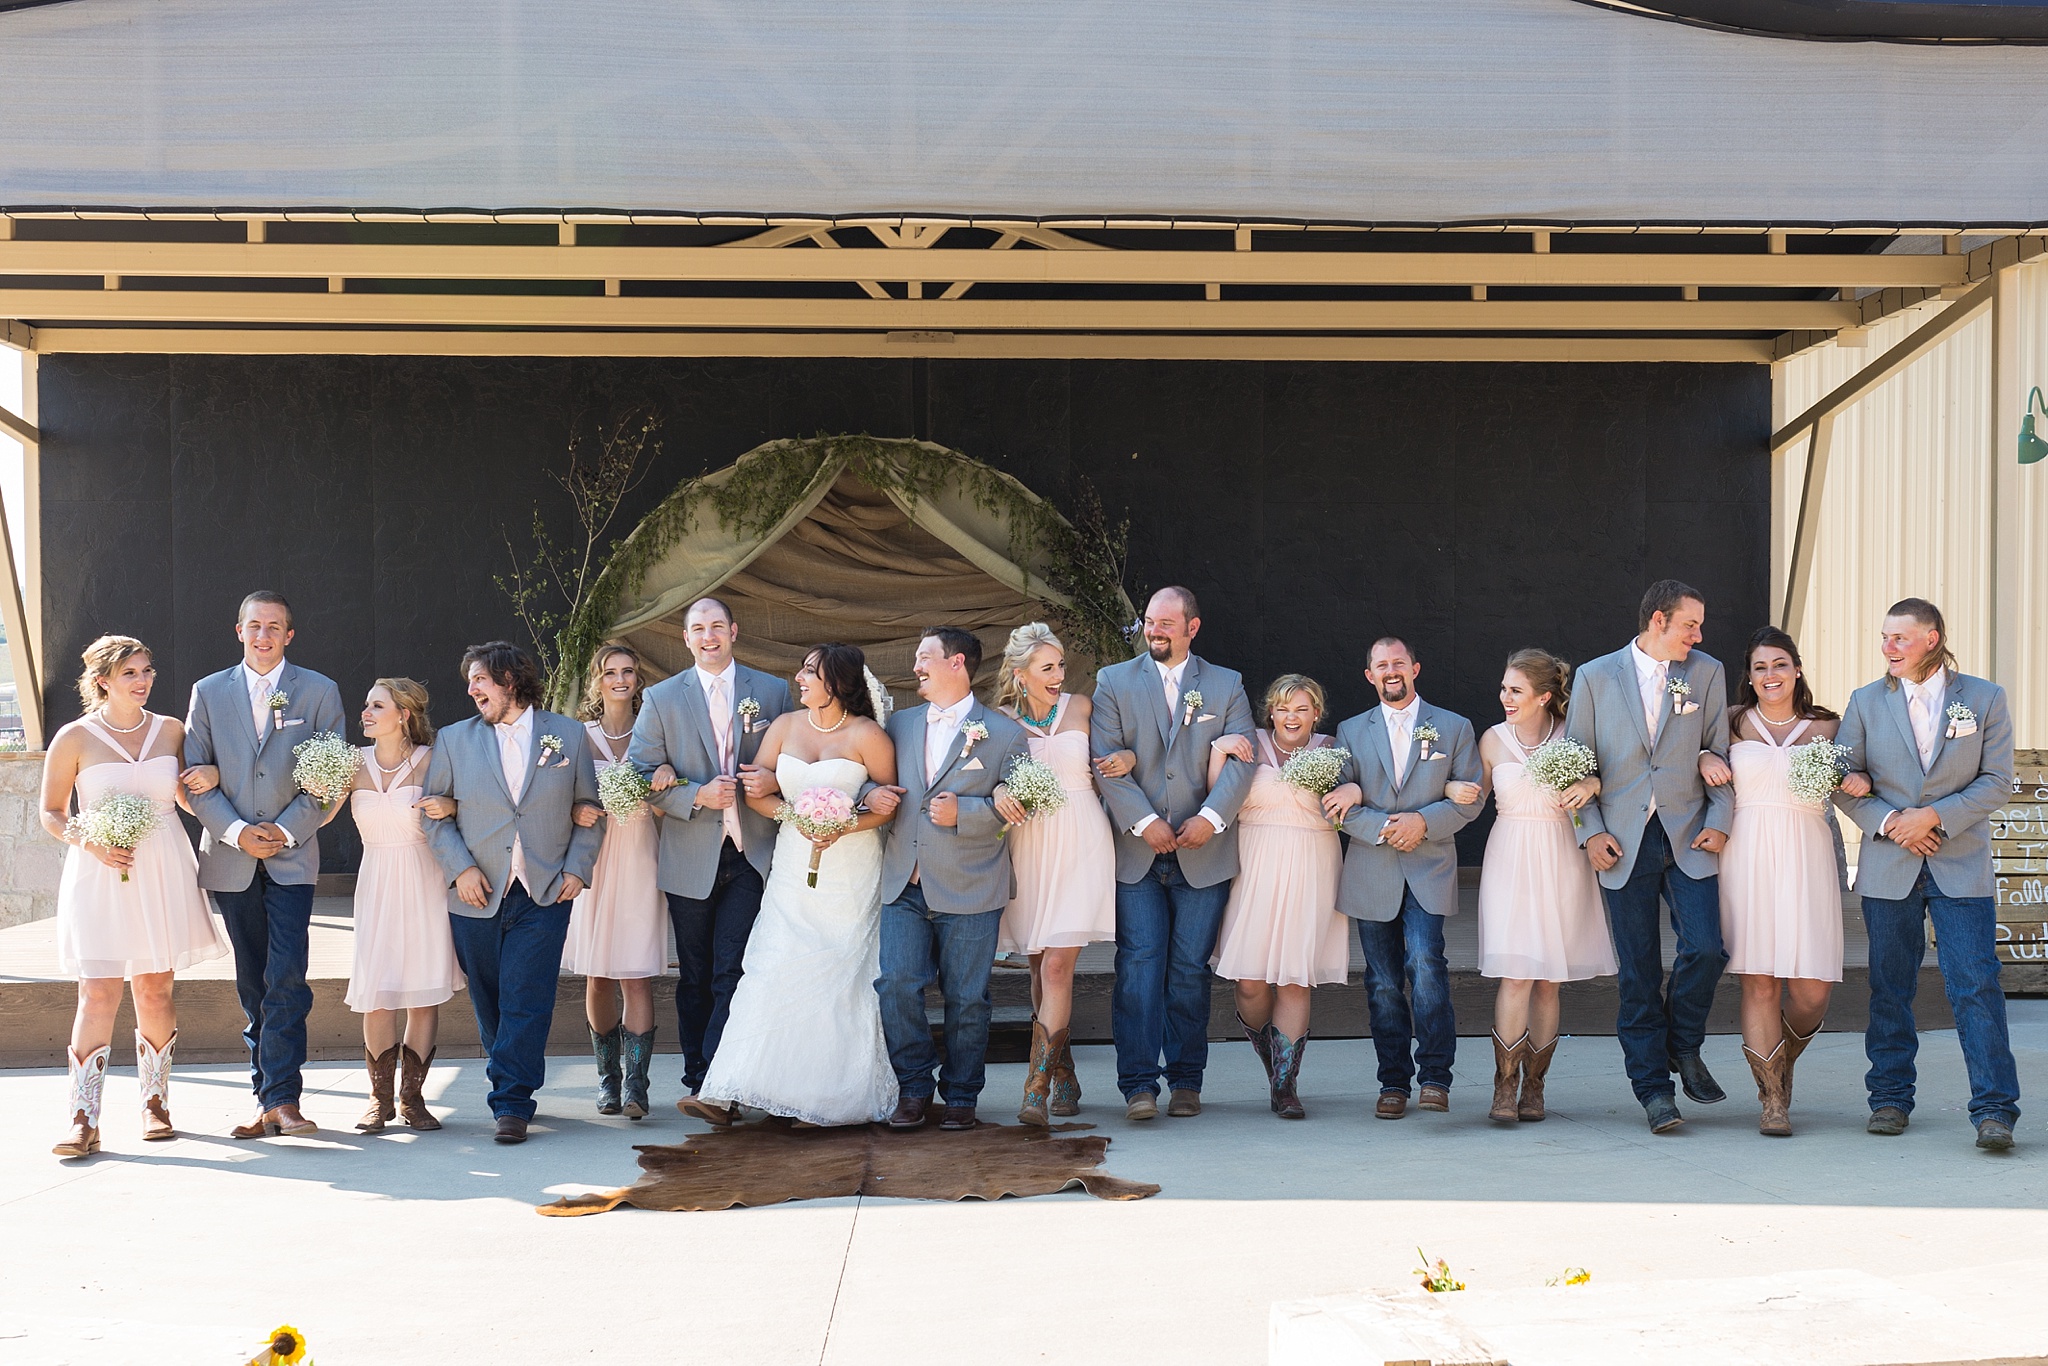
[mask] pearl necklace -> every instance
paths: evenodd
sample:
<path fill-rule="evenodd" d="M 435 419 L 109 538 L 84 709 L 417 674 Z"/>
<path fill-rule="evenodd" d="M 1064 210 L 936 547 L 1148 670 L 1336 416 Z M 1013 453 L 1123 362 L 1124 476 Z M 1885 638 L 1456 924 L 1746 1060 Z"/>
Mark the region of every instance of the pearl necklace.
<path fill-rule="evenodd" d="M 373 747 L 371 753 L 372 764 L 387 778 L 402 772 L 411 762 L 417 751 L 417 745 L 408 748 L 397 767 L 385 768 L 377 758 Z"/>
<path fill-rule="evenodd" d="M 98 715 L 100 722 L 112 731 L 122 734 L 130 734 L 142 728 L 149 718 L 148 713 L 145 711 L 134 726 L 123 728 L 116 725 L 109 718 L 106 710 L 103 705 L 99 710 Z"/>
<path fill-rule="evenodd" d="M 614 734 L 608 731 L 600 720 L 597 724 L 600 732 L 607 740 L 615 742 L 630 739 L 633 733 L 630 725 L 627 732 L 620 734 Z"/>
<path fill-rule="evenodd" d="M 1532 745 L 1525 742 L 1512 721 L 1508 722 L 1508 727 L 1517 747 L 1526 752 L 1539 748 L 1550 740 L 1555 733 L 1557 723 L 1555 718 L 1551 717 L 1548 721 L 1546 730 L 1541 740 Z"/>
<path fill-rule="evenodd" d="M 819 726 L 817 720 L 816 713 L 807 708 L 806 713 L 808 721 L 812 728 L 819 733 L 832 733 L 843 727 L 851 718 L 850 712 L 843 712 L 839 721 L 830 726 Z"/>
<path fill-rule="evenodd" d="M 1300 746 L 1289 748 L 1281 744 L 1278 733 L 1274 732 L 1272 736 L 1273 747 L 1283 762 L 1301 753 L 1313 744 L 1313 736 Z"/>
<path fill-rule="evenodd" d="M 1762 707 L 1758 706 L 1752 712 L 1758 720 L 1764 724 L 1775 727 L 1788 726 L 1801 719 L 1796 713 L 1784 721 L 1774 721 L 1763 713 Z"/>

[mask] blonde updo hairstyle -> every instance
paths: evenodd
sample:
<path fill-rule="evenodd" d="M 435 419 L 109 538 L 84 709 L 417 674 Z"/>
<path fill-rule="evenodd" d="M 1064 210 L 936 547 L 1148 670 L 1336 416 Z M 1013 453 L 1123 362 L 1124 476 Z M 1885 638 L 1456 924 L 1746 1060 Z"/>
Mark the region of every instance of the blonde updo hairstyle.
<path fill-rule="evenodd" d="M 122 635 L 105 635 L 92 642 L 80 655 L 84 668 L 77 682 L 84 711 L 91 713 L 106 701 L 106 683 L 124 662 L 139 654 L 153 658 L 153 653 L 141 640 Z"/>
<path fill-rule="evenodd" d="M 1520 673 L 1538 696 L 1548 694 L 1547 712 L 1558 721 L 1565 721 L 1570 694 L 1571 665 L 1544 649 L 1526 648 L 1510 654 L 1504 669 Z"/>
<path fill-rule="evenodd" d="M 407 740 L 417 746 L 427 746 L 433 744 L 435 729 L 428 716 L 430 701 L 428 692 L 423 684 L 409 678 L 378 678 L 372 685 L 383 689 L 391 696 L 393 702 L 405 715 L 404 733 Z"/>
<path fill-rule="evenodd" d="M 1272 709 L 1294 694 L 1301 693 L 1306 695 L 1315 709 L 1318 725 L 1327 716 L 1328 710 L 1325 691 L 1320 684 L 1308 676 L 1297 673 L 1288 673 L 1277 678 L 1269 685 L 1259 705 L 1262 716 L 1270 728 Z"/>
<path fill-rule="evenodd" d="M 636 717 L 647 685 L 644 663 L 637 650 L 622 642 L 610 641 L 601 646 L 592 659 L 578 715 L 582 721 L 602 720 L 604 707 L 603 676 L 610 659 L 623 654 L 632 662 L 635 670 L 635 688 L 629 704 Z"/>
<path fill-rule="evenodd" d="M 1038 649 L 1049 645 L 1064 652 L 1063 644 L 1046 623 L 1034 622 L 1015 628 L 1006 642 L 996 686 L 996 701 L 998 705 L 1020 710 L 1026 692 L 1018 677 L 1019 672 L 1029 667 Z"/>

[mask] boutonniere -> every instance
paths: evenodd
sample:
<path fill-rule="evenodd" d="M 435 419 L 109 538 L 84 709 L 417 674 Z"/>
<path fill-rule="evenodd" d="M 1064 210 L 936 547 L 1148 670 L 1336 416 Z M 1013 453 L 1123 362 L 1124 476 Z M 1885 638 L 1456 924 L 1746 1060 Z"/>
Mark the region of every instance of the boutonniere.
<path fill-rule="evenodd" d="M 1432 724 L 1425 721 L 1413 731 L 1413 739 L 1420 745 L 1419 756 L 1424 761 L 1433 758 L 1431 746 L 1440 740 L 1440 734 Z"/>
<path fill-rule="evenodd" d="M 979 721 L 972 721 L 963 726 L 962 731 L 964 742 L 960 757 L 964 759 L 968 757 L 975 744 L 987 738 L 988 732 L 986 725 Z"/>
<path fill-rule="evenodd" d="M 543 734 L 538 742 L 542 752 L 536 763 L 536 767 L 544 767 L 550 760 L 559 758 L 563 748 L 563 741 L 557 734 Z"/>
<path fill-rule="evenodd" d="M 290 704 L 290 698 L 286 692 L 279 690 L 271 693 L 266 704 L 274 715 L 278 715 L 285 711 Z"/>
<path fill-rule="evenodd" d="M 1973 711 L 1959 701 L 1948 706 L 1946 714 L 1950 722 L 1946 734 L 1946 738 L 1958 738 L 1975 733 L 1978 728 L 1978 721 Z"/>
<path fill-rule="evenodd" d="M 757 728 L 761 710 L 759 702 L 750 696 L 740 700 L 736 710 L 746 732 L 750 733 Z"/>
<path fill-rule="evenodd" d="M 1190 689 L 1182 695 L 1183 713 L 1181 724 L 1185 726 L 1189 725 L 1203 704 L 1203 694 L 1198 690 Z"/>
<path fill-rule="evenodd" d="M 1699 704 L 1690 700 L 1692 691 L 1690 684 L 1684 678 L 1672 678 L 1667 683 L 1666 688 L 1671 697 L 1673 714 L 1682 716 L 1698 710 Z"/>

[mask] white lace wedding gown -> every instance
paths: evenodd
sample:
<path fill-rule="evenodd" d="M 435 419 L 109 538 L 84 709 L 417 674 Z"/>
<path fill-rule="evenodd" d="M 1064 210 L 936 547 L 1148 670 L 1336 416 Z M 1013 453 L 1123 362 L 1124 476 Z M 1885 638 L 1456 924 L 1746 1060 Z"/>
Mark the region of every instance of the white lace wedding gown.
<path fill-rule="evenodd" d="M 724 1031 L 699 1095 L 720 1104 L 739 1103 L 819 1125 L 859 1124 L 888 1117 L 897 1104 L 898 1088 L 882 1034 L 878 1001 L 880 836 L 873 830 L 844 836 L 822 853 L 816 888 L 807 885 L 812 845 L 793 828 L 783 828 Z M 856 796 L 868 775 L 859 761 L 841 758 L 809 763 L 784 754 L 776 766 L 777 781 L 786 798 L 821 785 Z"/>

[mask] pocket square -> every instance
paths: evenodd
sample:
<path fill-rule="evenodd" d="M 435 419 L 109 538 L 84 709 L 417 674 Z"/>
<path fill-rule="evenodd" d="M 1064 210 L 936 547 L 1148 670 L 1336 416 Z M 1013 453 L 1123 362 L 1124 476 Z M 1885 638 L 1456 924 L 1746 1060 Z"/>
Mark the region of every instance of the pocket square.
<path fill-rule="evenodd" d="M 983 763 L 978 759 L 969 759 L 966 763 L 962 765 L 962 771 L 981 771 L 984 767 Z"/>
<path fill-rule="evenodd" d="M 1214 721 L 1218 719 L 1215 714 L 1204 713 L 1199 715 L 1195 719 L 1196 723 Z"/>
<path fill-rule="evenodd" d="M 302 725 L 306 723 L 305 718 L 290 718 L 286 719 L 279 719 L 276 724 L 279 729 L 288 727 Z"/>
<path fill-rule="evenodd" d="M 758 733 L 767 729 L 771 723 L 765 720 L 751 722 L 745 728 L 745 734 L 751 734 Z"/>
<path fill-rule="evenodd" d="M 1951 723 L 1947 733 L 1947 738 L 1961 738 L 1977 733 L 1979 726 L 1974 722 L 1962 723 L 1962 722 Z"/>

